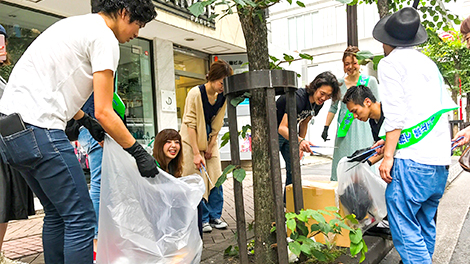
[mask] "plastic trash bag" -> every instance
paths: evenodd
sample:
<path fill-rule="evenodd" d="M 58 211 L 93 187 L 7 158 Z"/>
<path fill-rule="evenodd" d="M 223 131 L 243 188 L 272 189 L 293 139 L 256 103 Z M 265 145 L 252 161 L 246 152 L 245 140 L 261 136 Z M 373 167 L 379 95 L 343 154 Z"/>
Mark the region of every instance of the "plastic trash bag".
<path fill-rule="evenodd" d="M 348 214 L 355 214 L 356 218 L 359 222 L 359 228 L 365 230 L 373 226 L 382 220 L 387 215 L 387 211 L 385 199 L 385 195 L 386 183 L 377 175 L 371 170 L 370 166 L 366 163 L 350 162 L 348 158 L 344 157 L 340 161 L 337 168 L 338 182 L 338 188 L 337 192 L 341 202 Z"/>
<path fill-rule="evenodd" d="M 202 177 L 198 175 L 193 175 L 180 178 L 176 178 L 161 170 L 155 178 L 144 178 L 140 175 L 134 158 L 126 152 L 110 137 L 106 136 L 104 146 L 102 169 L 97 261 L 97 263 L 102 264 L 191 263 L 199 263 L 203 247 L 198 228 L 197 207 L 202 198 L 205 188 Z"/>

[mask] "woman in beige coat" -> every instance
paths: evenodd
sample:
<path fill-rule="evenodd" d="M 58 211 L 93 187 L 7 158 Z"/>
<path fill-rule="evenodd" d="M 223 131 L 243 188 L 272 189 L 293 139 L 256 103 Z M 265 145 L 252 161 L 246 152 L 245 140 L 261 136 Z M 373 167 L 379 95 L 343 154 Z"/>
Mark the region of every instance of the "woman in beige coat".
<path fill-rule="evenodd" d="M 200 205 L 202 212 L 200 219 L 203 232 L 211 232 L 213 227 L 220 229 L 226 228 L 227 224 L 220 219 L 223 207 L 223 193 L 222 186 L 215 188 L 215 184 L 222 173 L 219 152 L 219 147 L 217 143 L 217 136 L 222 126 L 226 108 L 226 102 L 223 93 L 223 79 L 233 74 L 231 66 L 225 61 L 220 60 L 213 63 L 206 78 L 208 82 L 191 89 L 187 95 L 181 130 L 181 134 L 183 142 L 183 153 L 185 161 L 183 167 L 183 175 L 190 175 L 196 173 L 201 175 L 205 181 L 206 191 Z"/>

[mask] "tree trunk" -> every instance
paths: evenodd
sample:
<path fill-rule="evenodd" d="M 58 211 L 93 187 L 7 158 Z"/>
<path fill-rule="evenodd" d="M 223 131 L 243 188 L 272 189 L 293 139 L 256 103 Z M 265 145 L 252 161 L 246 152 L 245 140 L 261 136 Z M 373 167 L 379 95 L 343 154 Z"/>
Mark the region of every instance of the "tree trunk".
<path fill-rule="evenodd" d="M 272 188 L 271 170 L 269 152 L 269 135 L 266 108 L 266 89 L 258 89 L 252 91 L 250 101 L 250 109 L 252 132 L 252 163 L 253 177 L 254 199 L 255 223 L 254 227 L 255 237 L 255 263 L 259 264 L 278 263 L 276 252 L 270 246 L 276 242 L 276 236 L 270 232 L 271 225 L 274 221 L 274 198 Z M 269 64 L 266 20 L 264 15 L 260 18 L 249 13 L 244 10 L 238 10 L 240 20 L 244 34 L 245 39 L 250 70 L 256 70 L 269 69 Z"/>
<path fill-rule="evenodd" d="M 387 15 L 389 14 L 389 10 L 388 1 L 390 0 L 377 0 L 377 5 L 380 18 L 382 18 Z"/>

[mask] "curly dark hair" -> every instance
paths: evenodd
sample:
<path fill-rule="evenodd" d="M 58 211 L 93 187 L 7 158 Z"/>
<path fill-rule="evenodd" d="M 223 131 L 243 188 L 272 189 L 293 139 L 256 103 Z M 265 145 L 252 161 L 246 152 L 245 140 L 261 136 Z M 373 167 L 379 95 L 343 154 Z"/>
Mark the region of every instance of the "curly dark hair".
<path fill-rule="evenodd" d="M 154 19 L 157 15 L 155 10 L 155 6 L 152 0 L 91 0 L 92 13 L 96 13 L 100 12 L 114 18 L 124 9 L 129 12 L 130 18 L 130 22 L 138 21 L 145 24 L 149 22 Z"/>
<path fill-rule="evenodd" d="M 310 84 L 306 86 L 306 90 L 309 95 L 313 95 L 317 89 L 323 85 L 328 85 L 332 87 L 333 91 L 332 96 L 332 100 L 335 101 L 339 100 L 341 96 L 340 85 L 334 74 L 333 75 L 330 71 L 326 71 L 326 72 L 321 73 L 315 77 L 315 78 Z"/>

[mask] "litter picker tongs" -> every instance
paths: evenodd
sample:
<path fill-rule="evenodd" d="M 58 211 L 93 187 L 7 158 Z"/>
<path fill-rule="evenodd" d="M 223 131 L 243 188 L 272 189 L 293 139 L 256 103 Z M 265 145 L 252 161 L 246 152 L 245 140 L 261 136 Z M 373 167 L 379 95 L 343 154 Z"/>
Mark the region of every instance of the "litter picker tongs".
<path fill-rule="evenodd" d="M 202 163 L 201 165 L 203 169 L 203 171 L 200 169 L 199 169 L 201 173 L 201 174 L 206 176 L 210 184 L 215 187 L 215 186 L 211 180 L 210 176 L 209 176 L 205 167 Z M 204 174 L 203 172 L 204 170 Z"/>
<path fill-rule="evenodd" d="M 354 168 L 360 164 L 365 162 L 370 158 L 376 154 L 376 152 L 375 150 L 380 148 L 384 146 L 385 145 L 380 145 L 360 153 L 356 154 L 356 155 L 349 158 L 348 162 L 352 162 L 357 161 L 358 163 L 352 166 L 346 170 L 346 172 Z"/>

